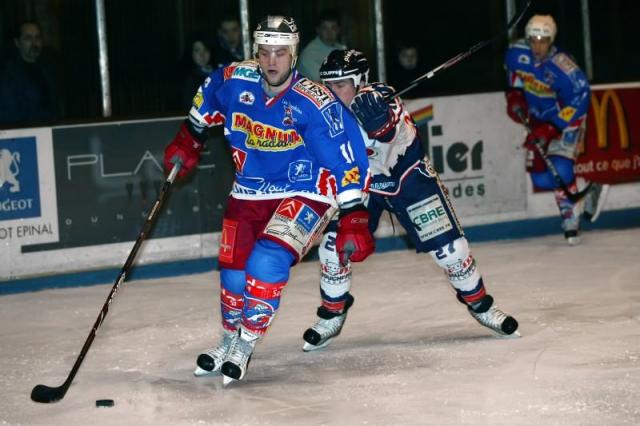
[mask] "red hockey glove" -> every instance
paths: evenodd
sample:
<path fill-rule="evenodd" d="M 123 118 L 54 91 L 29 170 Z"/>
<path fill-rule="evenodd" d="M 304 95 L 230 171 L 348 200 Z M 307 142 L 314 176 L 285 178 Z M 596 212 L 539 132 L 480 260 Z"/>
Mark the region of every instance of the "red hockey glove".
<path fill-rule="evenodd" d="M 527 136 L 524 146 L 531 146 L 535 144 L 540 144 L 545 150 L 547 146 L 551 141 L 560 137 L 560 133 L 555 126 L 549 123 L 542 123 L 535 126 Z"/>
<path fill-rule="evenodd" d="M 510 89 L 506 92 L 507 108 L 507 113 L 510 118 L 517 123 L 523 123 L 525 118 L 528 114 L 528 109 L 523 90 L 517 89 Z"/>
<path fill-rule="evenodd" d="M 164 166 L 167 173 L 173 168 L 173 164 L 171 160 L 177 157 L 182 161 L 182 166 L 178 173 L 178 178 L 183 178 L 189 174 L 199 163 L 199 155 L 203 148 L 203 144 L 195 138 L 187 128 L 186 122 L 183 122 L 177 134 L 169 145 L 165 148 L 164 155 Z"/>
<path fill-rule="evenodd" d="M 340 261 L 343 266 L 350 260 L 354 262 L 360 262 L 365 260 L 375 249 L 375 242 L 368 228 L 369 220 L 369 213 L 364 205 L 360 204 L 340 212 L 336 242 L 336 247 Z"/>

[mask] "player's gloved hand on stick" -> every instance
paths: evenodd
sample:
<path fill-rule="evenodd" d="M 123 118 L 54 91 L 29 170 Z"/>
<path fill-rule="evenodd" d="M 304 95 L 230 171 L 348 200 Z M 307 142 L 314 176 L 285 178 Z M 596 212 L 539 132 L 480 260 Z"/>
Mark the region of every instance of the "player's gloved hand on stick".
<path fill-rule="evenodd" d="M 391 107 L 385 100 L 382 94 L 374 89 L 370 91 L 360 91 L 354 98 L 350 107 L 360 124 L 370 137 L 376 139 L 381 137 L 394 128 L 392 117 Z"/>
<path fill-rule="evenodd" d="M 514 122 L 519 123 L 524 123 L 525 119 L 528 114 L 528 109 L 523 90 L 517 89 L 510 89 L 506 92 L 507 108 L 507 114 Z"/>
<path fill-rule="evenodd" d="M 362 203 L 341 211 L 339 216 L 336 243 L 336 248 L 342 265 L 346 265 L 349 260 L 356 262 L 361 262 L 374 252 L 375 248 L 375 242 L 369 230 L 369 214 L 366 208 Z"/>
<path fill-rule="evenodd" d="M 546 147 L 549 142 L 560 137 L 560 133 L 556 127 L 549 123 L 541 123 L 532 128 L 531 132 L 528 134 L 524 146 L 532 146 L 536 144 L 540 144 L 541 146 Z"/>
<path fill-rule="evenodd" d="M 164 165 L 166 173 L 170 172 L 174 165 L 171 160 L 177 157 L 183 162 L 177 176 L 179 178 L 183 178 L 189 174 L 198 165 L 200 153 L 203 148 L 203 144 L 194 137 L 187 127 L 186 122 L 183 122 L 178 132 L 170 144 L 165 148 L 164 155 Z"/>

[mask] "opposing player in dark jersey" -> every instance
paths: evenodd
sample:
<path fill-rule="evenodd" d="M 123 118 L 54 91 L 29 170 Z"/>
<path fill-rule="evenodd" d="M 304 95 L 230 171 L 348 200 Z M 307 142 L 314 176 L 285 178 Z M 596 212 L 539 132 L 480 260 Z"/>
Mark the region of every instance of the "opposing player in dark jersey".
<path fill-rule="evenodd" d="M 393 88 L 381 83 L 368 84 L 369 65 L 365 56 L 357 50 L 335 50 L 327 57 L 320 69 L 321 79 L 336 95 L 344 105 L 355 113 L 365 139 L 372 178 L 369 193 L 368 208 L 370 215 L 369 227 L 372 232 L 376 230 L 381 214 L 385 211 L 393 212 L 415 245 L 418 252 L 428 253 L 444 271 L 460 302 L 466 305 L 470 314 L 481 324 L 501 335 L 517 335 L 518 321 L 497 308 L 491 295 L 487 294 L 483 280 L 444 187 L 425 154 L 414 123 L 400 99 L 386 101 L 394 92 Z M 320 287 L 322 303 L 317 311 L 318 321 L 304 333 L 304 351 L 310 351 L 326 346 L 340 331 L 346 319 L 347 312 L 354 300 L 349 292 L 351 285 L 351 270 L 349 262 L 336 250 L 336 232 L 329 228 L 320 245 L 321 274 Z"/>

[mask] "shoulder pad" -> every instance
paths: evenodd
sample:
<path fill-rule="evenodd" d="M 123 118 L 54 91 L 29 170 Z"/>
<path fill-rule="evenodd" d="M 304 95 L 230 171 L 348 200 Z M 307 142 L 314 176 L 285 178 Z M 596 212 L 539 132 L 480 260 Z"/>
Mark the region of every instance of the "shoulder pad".
<path fill-rule="evenodd" d="M 321 109 L 336 99 L 329 89 L 324 86 L 306 78 L 302 78 L 293 85 L 292 90 L 308 99 L 319 109 Z"/>
<path fill-rule="evenodd" d="M 579 68 L 578 67 L 571 57 L 564 53 L 561 52 L 554 55 L 551 60 L 558 68 L 566 74 L 570 74 Z"/>
<path fill-rule="evenodd" d="M 259 75 L 257 62 L 251 60 L 247 60 L 242 62 L 234 63 L 224 68 L 224 80 L 233 79 L 238 79 L 255 82 L 259 81 L 260 75 Z"/>

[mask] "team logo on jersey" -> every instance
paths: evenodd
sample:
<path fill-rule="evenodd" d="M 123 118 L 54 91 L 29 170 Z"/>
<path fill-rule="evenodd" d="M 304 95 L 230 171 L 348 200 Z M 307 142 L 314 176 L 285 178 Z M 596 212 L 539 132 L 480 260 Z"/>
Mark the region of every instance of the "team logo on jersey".
<path fill-rule="evenodd" d="M 283 102 L 284 113 L 284 117 L 282 121 L 282 124 L 286 126 L 293 126 L 296 120 L 293 117 L 293 110 L 291 106 L 292 105 L 286 104 L 288 103 Z"/>
<path fill-rule="evenodd" d="M 360 181 L 360 172 L 358 167 L 353 167 L 353 168 L 344 172 L 344 175 L 341 182 L 341 186 L 344 187 L 350 184 L 358 184 Z"/>
<path fill-rule="evenodd" d="M 243 168 L 246 160 L 247 154 L 246 152 L 234 147 L 232 147 L 232 159 L 234 163 L 236 171 L 239 173 L 243 173 Z"/>
<path fill-rule="evenodd" d="M 332 138 L 340 134 L 344 131 L 344 127 L 342 115 L 342 108 L 340 104 L 336 103 L 332 103 L 321 112 L 326 122 L 329 126 L 330 134 Z"/>
<path fill-rule="evenodd" d="M 249 67 L 237 66 L 233 72 L 232 78 L 255 82 L 259 81 L 259 74 L 255 67 Z"/>
<path fill-rule="evenodd" d="M 298 224 L 308 232 L 311 232 L 320 219 L 319 215 L 309 207 L 305 205 L 300 212 L 296 220 L 297 225 Z"/>
<path fill-rule="evenodd" d="M 302 77 L 293 87 L 293 90 L 310 100 L 320 109 L 322 107 L 335 99 L 334 97 L 328 89 L 312 81 Z"/>
<path fill-rule="evenodd" d="M 526 64 L 530 64 L 531 60 L 528 54 L 522 54 L 518 56 L 517 62 L 519 63 Z"/>
<path fill-rule="evenodd" d="M 276 214 L 280 215 L 292 220 L 295 218 L 304 206 L 302 202 L 295 199 L 287 199 L 282 202 L 278 207 Z"/>
<path fill-rule="evenodd" d="M 302 181 L 307 181 L 312 179 L 312 165 L 311 161 L 307 160 L 299 160 L 301 161 L 296 161 L 289 164 L 288 177 L 291 182 Z"/>
<path fill-rule="evenodd" d="M 39 188 L 39 182 L 36 141 L 34 137 L 0 140 L 0 220 L 19 219 L 37 217 L 41 217 L 41 210 Z"/>
<path fill-rule="evenodd" d="M 252 92 L 247 91 L 243 91 L 240 95 L 239 98 L 239 102 L 246 105 L 253 105 L 255 101 L 255 97 Z"/>
<path fill-rule="evenodd" d="M 572 107 L 568 106 L 564 108 L 558 113 L 558 116 L 566 122 L 570 122 L 571 120 L 574 116 L 576 112 L 576 109 Z"/>
<path fill-rule="evenodd" d="M 203 94 L 201 90 L 198 90 L 198 91 L 195 95 L 192 101 L 193 106 L 197 109 L 200 109 L 204 101 L 204 99 Z"/>
<path fill-rule="evenodd" d="M 284 130 L 258 121 L 254 121 L 244 113 L 233 113 L 232 124 L 231 129 L 246 134 L 245 146 L 250 149 L 254 149 L 262 151 L 283 151 L 295 149 L 304 144 L 304 142 L 302 138 L 295 129 Z"/>

